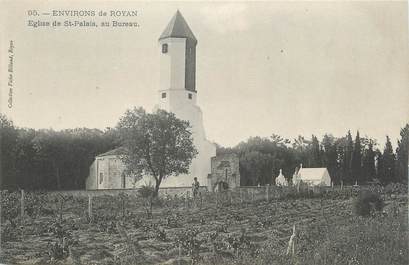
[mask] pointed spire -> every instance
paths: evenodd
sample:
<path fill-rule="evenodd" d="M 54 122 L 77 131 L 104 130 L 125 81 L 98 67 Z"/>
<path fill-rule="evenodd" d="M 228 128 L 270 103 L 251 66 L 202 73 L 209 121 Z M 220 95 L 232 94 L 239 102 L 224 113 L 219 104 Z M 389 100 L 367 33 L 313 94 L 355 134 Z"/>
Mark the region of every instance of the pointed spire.
<path fill-rule="evenodd" d="M 177 10 L 177 11 L 170 21 L 169 23 L 161 35 L 159 39 L 159 40 L 167 38 L 186 38 L 190 40 L 194 41 L 195 45 L 197 42 L 197 40 L 179 10 Z"/>

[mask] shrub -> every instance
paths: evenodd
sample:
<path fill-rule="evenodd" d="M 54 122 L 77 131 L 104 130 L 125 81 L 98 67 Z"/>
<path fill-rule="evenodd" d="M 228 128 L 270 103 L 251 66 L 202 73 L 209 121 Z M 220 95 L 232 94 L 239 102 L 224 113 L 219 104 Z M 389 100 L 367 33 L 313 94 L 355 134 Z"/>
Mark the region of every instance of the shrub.
<path fill-rule="evenodd" d="M 408 190 L 408 186 L 400 183 L 391 183 L 386 186 L 385 185 L 384 191 L 385 193 L 390 195 L 393 194 L 406 194 Z"/>
<path fill-rule="evenodd" d="M 181 248 L 187 252 L 188 256 L 190 256 L 192 260 L 192 264 L 196 264 L 197 262 L 200 258 L 200 248 L 202 244 L 205 241 L 201 240 L 197 235 L 201 232 L 196 228 L 188 227 L 187 228 L 178 233 L 176 239 L 176 245 L 180 246 Z"/>
<path fill-rule="evenodd" d="M 20 212 L 20 194 L 16 192 L 2 191 L 1 192 L 1 213 L 2 223 L 4 223 L 4 221 L 8 221 L 11 225 L 13 229 L 17 227 L 18 223 L 18 219 Z"/>
<path fill-rule="evenodd" d="M 70 224 L 65 224 L 58 221 L 48 224 L 49 231 L 53 236 L 54 238 L 48 242 L 47 246 L 48 248 L 48 255 L 51 260 L 61 260 L 67 258 L 69 254 L 69 248 L 74 245 L 78 244 L 77 240 L 73 238 L 72 233 L 69 229 L 70 229 Z"/>
<path fill-rule="evenodd" d="M 143 202 L 143 206 L 146 212 L 148 218 L 151 218 L 152 216 L 152 208 L 154 201 L 155 190 L 153 186 L 149 185 L 143 185 L 138 189 L 138 193 L 141 198 L 142 198 Z"/>
<path fill-rule="evenodd" d="M 375 211 L 381 211 L 383 208 L 383 201 L 381 198 L 380 194 L 372 191 L 368 191 L 364 190 L 360 191 L 357 197 L 354 202 L 354 211 L 356 215 L 361 216 L 368 216 Z"/>

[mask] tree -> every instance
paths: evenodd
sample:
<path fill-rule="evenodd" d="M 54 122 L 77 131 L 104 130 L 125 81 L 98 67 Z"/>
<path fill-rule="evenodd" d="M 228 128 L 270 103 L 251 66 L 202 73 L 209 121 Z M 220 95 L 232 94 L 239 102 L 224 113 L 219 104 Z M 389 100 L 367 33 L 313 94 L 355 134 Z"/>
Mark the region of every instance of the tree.
<path fill-rule="evenodd" d="M 0 177 L 0 186 L 2 189 L 7 188 L 16 188 L 16 150 L 18 135 L 17 129 L 14 126 L 11 120 L 9 120 L 5 115 L 0 114 Z"/>
<path fill-rule="evenodd" d="M 337 177 L 338 176 L 337 171 L 337 160 L 338 156 L 337 151 L 337 145 L 336 145 L 334 136 L 327 134 L 325 134 L 322 141 L 323 151 L 324 149 L 323 156 L 323 162 L 325 166 L 328 170 L 331 177 L 332 182 L 334 183 L 338 183 L 339 181 Z"/>
<path fill-rule="evenodd" d="M 97 129 L 79 128 L 64 130 L 65 140 L 66 142 L 71 144 L 71 147 L 65 157 L 66 161 L 64 168 L 66 174 L 64 186 L 70 188 L 84 188 L 85 184 L 85 180 L 89 172 L 89 167 L 92 163 L 96 155 L 106 152 L 119 146 L 119 137 L 115 129 L 107 128 L 104 132 Z"/>
<path fill-rule="evenodd" d="M 288 147 L 290 143 L 289 139 L 285 139 L 278 135 L 274 134 L 269 137 L 250 137 L 247 141 L 239 143 L 233 150 L 238 154 L 240 161 L 240 173 L 242 185 L 259 185 L 274 184 L 273 178 L 278 176 L 280 169 L 282 169 L 285 176 L 291 176 L 295 167 L 295 153 Z"/>
<path fill-rule="evenodd" d="M 270 141 L 276 146 L 281 147 L 285 147 L 291 143 L 290 140 L 284 138 L 279 135 L 273 133 L 270 137 Z"/>
<path fill-rule="evenodd" d="M 309 148 L 311 144 L 311 141 L 305 139 L 303 136 L 299 135 L 298 137 L 293 140 L 293 144 L 292 145 L 294 152 L 295 156 L 296 166 L 297 167 L 302 163 L 304 167 L 310 167 L 310 159 Z"/>
<path fill-rule="evenodd" d="M 40 160 L 43 168 L 41 171 L 44 172 L 49 172 L 55 178 L 54 181 L 50 181 L 49 183 L 43 183 L 48 187 L 55 188 L 59 190 L 62 188 L 62 179 L 61 175 L 63 171 L 62 168 L 66 159 L 68 154 L 70 154 L 70 149 L 72 145 L 66 141 L 64 141 L 64 137 L 63 133 L 55 131 L 51 129 L 49 130 L 40 130 L 37 134 L 33 140 L 33 146 L 36 151 L 38 159 Z"/>
<path fill-rule="evenodd" d="M 117 126 L 123 147 L 126 149 L 125 153 L 121 158 L 126 167 L 126 173 L 134 176 L 139 179 L 144 175 L 149 175 L 155 179 L 155 195 L 156 197 L 162 180 L 172 175 L 187 174 L 192 160 L 198 153 L 194 145 L 189 123 L 176 118 L 174 114 L 162 110 L 158 110 L 153 114 L 146 113 L 144 109 L 140 108 L 135 108 L 126 112 L 121 118 Z"/>
<path fill-rule="evenodd" d="M 33 140 L 36 134 L 35 129 L 18 129 L 18 136 L 16 150 L 16 181 L 18 186 L 25 189 L 42 188 L 41 185 L 43 182 L 41 178 L 44 175 L 37 171 L 38 165 L 38 160 L 36 155 L 36 151 L 33 145 Z"/>
<path fill-rule="evenodd" d="M 362 179 L 365 182 L 373 180 L 376 176 L 375 159 L 376 154 L 375 153 L 373 149 L 373 140 L 369 140 L 368 145 L 365 149 L 363 158 Z"/>
<path fill-rule="evenodd" d="M 354 145 L 351 161 L 351 169 L 352 177 L 354 178 L 353 181 L 358 183 L 361 184 L 363 183 L 361 173 L 362 156 L 361 152 L 361 148 L 362 150 L 359 132 L 358 130 L 357 133 Z"/>
<path fill-rule="evenodd" d="M 322 165 L 321 156 L 320 145 L 318 139 L 315 135 L 312 135 L 312 141 L 310 147 L 310 161 L 309 163 L 310 167 L 321 167 Z"/>
<path fill-rule="evenodd" d="M 409 124 L 405 124 L 407 125 L 403 128 L 402 128 L 400 133 L 401 137 L 401 138 L 398 142 L 398 147 L 396 151 L 397 157 L 397 170 L 398 178 L 400 182 L 407 183 L 408 179 L 408 160 L 409 138 Z"/>
<path fill-rule="evenodd" d="M 224 147 L 219 144 L 215 143 L 216 147 L 216 155 L 220 155 L 227 154 L 235 153 L 235 150 L 233 148 L 229 147 Z"/>
<path fill-rule="evenodd" d="M 279 171 L 280 166 L 279 162 L 274 160 L 271 154 L 266 154 L 255 150 L 253 151 L 248 151 L 240 155 L 240 172 L 243 172 L 241 179 L 243 185 L 255 186 L 259 184 L 261 185 L 270 184 L 272 183 L 272 173 L 275 173 Z"/>
<path fill-rule="evenodd" d="M 381 157 L 381 166 L 379 172 L 379 178 L 381 182 L 385 185 L 392 182 L 396 182 L 395 175 L 395 156 L 389 136 L 386 136 L 386 142 L 385 146 L 384 151 Z"/>
<path fill-rule="evenodd" d="M 353 149 L 353 145 L 352 136 L 350 132 L 349 130 L 346 139 L 343 155 L 343 179 L 346 183 L 350 184 L 354 184 L 352 177 L 351 166 Z"/>

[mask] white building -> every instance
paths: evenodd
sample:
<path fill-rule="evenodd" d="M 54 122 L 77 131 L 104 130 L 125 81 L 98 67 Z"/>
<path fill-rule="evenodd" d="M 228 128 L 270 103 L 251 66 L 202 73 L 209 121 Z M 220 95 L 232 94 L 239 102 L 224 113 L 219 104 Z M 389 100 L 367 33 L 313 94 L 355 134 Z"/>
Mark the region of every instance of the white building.
<path fill-rule="evenodd" d="M 183 17 L 179 11 L 177 11 L 159 38 L 160 70 L 160 86 L 158 90 L 158 103 L 154 110 L 161 109 L 174 113 L 177 118 L 189 121 L 191 128 L 193 138 L 193 142 L 199 154 L 193 159 L 189 170 L 189 174 L 168 177 L 162 181 L 161 187 L 182 187 L 191 186 L 194 177 L 197 177 L 201 185 L 207 185 L 207 178 L 211 171 L 211 158 L 216 156 L 216 148 L 215 144 L 207 140 L 204 129 L 201 109 L 197 104 L 196 73 L 196 50 L 197 40 Z M 153 179 L 146 177 L 135 183 L 122 176 L 124 166 L 118 157 L 115 157 L 115 152 L 108 152 L 109 156 L 97 156 L 90 169 L 90 174 L 87 180 L 86 189 L 131 188 L 150 183 L 154 183 Z M 111 170 L 100 171 L 104 168 L 107 168 Z M 102 181 L 99 180 L 102 173 Z M 116 166 L 116 170 L 112 169 Z"/>
<path fill-rule="evenodd" d="M 325 168 L 302 168 L 302 165 L 300 169 L 296 172 L 293 177 L 293 185 L 297 185 L 301 182 L 314 186 L 331 186 L 331 179 L 328 170 Z"/>
<path fill-rule="evenodd" d="M 122 148 L 117 148 L 104 153 L 97 156 L 92 164 L 91 164 L 88 178 L 86 180 L 86 189 L 113 189 L 130 188 L 135 185 L 135 181 L 131 178 L 125 175 L 124 172 L 125 167 L 121 160 L 119 156 L 124 152 Z"/>
<path fill-rule="evenodd" d="M 197 177 L 202 186 L 207 184 L 207 177 L 211 172 L 211 157 L 216 156 L 216 145 L 206 139 L 205 130 L 203 124 L 202 112 L 200 108 L 197 104 L 197 99 L 198 93 L 196 87 L 196 49 L 197 41 L 193 33 L 187 24 L 181 13 L 177 11 L 159 38 L 160 66 L 160 88 L 158 92 L 158 105 L 155 107 L 174 113 L 177 118 L 189 121 L 192 128 L 192 132 L 194 143 L 198 151 L 198 155 L 193 160 L 188 174 L 169 178 L 163 181 L 162 187 L 190 186 L 193 181 L 193 177 Z"/>
<path fill-rule="evenodd" d="M 287 181 L 282 173 L 282 169 L 280 169 L 280 171 L 279 175 L 275 180 L 276 186 L 288 186 L 288 182 Z"/>

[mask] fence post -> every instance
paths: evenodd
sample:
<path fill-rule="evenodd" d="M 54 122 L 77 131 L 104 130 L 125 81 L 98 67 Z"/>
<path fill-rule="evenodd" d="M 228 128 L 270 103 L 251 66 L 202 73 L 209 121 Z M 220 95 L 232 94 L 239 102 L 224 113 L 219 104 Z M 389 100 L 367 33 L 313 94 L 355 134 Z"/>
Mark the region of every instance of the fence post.
<path fill-rule="evenodd" d="M 21 217 L 23 220 L 24 214 L 24 191 L 22 188 L 21 193 Z"/>
<path fill-rule="evenodd" d="M 89 219 L 91 222 L 92 218 L 92 196 L 90 193 L 88 196 L 88 213 Z"/>
<path fill-rule="evenodd" d="M 250 190 L 252 191 L 252 202 L 254 202 L 254 189 Z"/>
<path fill-rule="evenodd" d="M 266 188 L 266 201 L 269 202 L 269 187 L 271 186 L 267 185 Z"/>
<path fill-rule="evenodd" d="M 293 259 L 294 258 L 295 250 L 295 243 L 294 241 L 296 236 L 295 231 L 295 224 L 293 227 L 293 232 L 291 236 L 289 241 L 288 246 L 286 253 L 286 255 L 291 255 Z"/>
<path fill-rule="evenodd" d="M 20 212 L 21 218 L 21 235 L 23 241 L 24 225 L 24 214 L 25 210 L 24 199 L 24 191 L 22 188 L 21 193 L 21 214 Z"/>
<path fill-rule="evenodd" d="M 181 253 L 181 244 L 179 241 L 178 250 L 178 265 L 180 265 Z"/>
<path fill-rule="evenodd" d="M 232 191 L 229 191 L 230 199 L 230 205 L 232 205 L 233 204 Z"/>
<path fill-rule="evenodd" d="M 239 188 L 240 202 L 242 205 L 243 201 L 242 194 L 242 190 Z"/>

